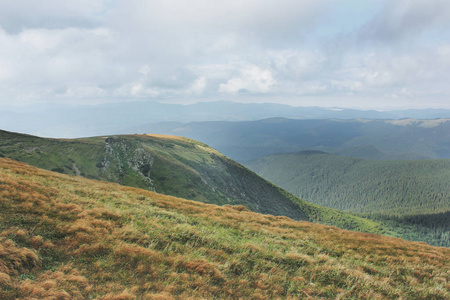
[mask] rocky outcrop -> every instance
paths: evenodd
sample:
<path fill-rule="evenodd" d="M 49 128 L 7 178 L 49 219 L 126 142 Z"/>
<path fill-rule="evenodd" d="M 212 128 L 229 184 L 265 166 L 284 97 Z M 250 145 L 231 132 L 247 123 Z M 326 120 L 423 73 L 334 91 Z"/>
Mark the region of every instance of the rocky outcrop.
<path fill-rule="evenodd" d="M 129 140 L 113 137 L 109 137 L 105 139 L 104 158 L 97 166 L 100 172 L 100 176 L 105 177 L 112 181 L 116 179 L 119 183 L 123 183 L 125 177 L 130 176 L 138 176 L 145 182 L 149 190 L 154 190 L 153 180 L 151 178 L 151 172 L 154 160 L 151 154 L 143 148 L 139 143 Z"/>

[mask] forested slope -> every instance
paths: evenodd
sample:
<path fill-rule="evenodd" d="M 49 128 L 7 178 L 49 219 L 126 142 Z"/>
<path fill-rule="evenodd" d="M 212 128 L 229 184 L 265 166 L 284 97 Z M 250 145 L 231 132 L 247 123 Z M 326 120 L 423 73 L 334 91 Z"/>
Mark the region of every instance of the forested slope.
<path fill-rule="evenodd" d="M 362 215 L 381 222 L 405 238 L 416 240 L 424 240 L 439 245 L 450 246 L 450 160 L 387 161 L 366 160 L 339 156 L 317 151 L 304 151 L 296 153 L 267 156 L 245 163 L 248 167 L 263 177 L 307 201 L 325 206 L 359 213 Z"/>
<path fill-rule="evenodd" d="M 367 160 L 340 156 L 314 151 L 304 151 L 299 153 L 275 155 L 264 157 L 245 163 L 245 165 L 258 174 L 295 195 L 314 203 L 330 207 L 361 213 L 379 213 L 389 215 L 403 215 L 437 213 L 448 211 L 450 204 L 450 160 L 385 161 Z"/>

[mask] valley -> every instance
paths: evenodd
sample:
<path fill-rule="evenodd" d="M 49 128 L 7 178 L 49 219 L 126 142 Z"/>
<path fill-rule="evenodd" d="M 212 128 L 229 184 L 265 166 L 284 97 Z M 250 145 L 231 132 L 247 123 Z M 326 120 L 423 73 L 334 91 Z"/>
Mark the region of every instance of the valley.
<path fill-rule="evenodd" d="M 370 160 L 340 156 L 318 151 L 303 151 L 298 153 L 270 155 L 246 162 L 243 164 L 259 175 L 297 196 L 317 204 L 354 212 L 405 216 L 415 214 L 424 214 L 445 212 L 449 209 L 450 201 L 450 160 L 445 159 L 427 160 L 404 160 L 392 161 Z"/>

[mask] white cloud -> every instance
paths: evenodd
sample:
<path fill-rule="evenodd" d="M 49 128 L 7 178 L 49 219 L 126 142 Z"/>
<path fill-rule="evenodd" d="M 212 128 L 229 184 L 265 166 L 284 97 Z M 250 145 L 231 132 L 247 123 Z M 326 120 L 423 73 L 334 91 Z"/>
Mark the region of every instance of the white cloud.
<path fill-rule="evenodd" d="M 224 84 L 220 84 L 219 89 L 220 92 L 233 94 L 240 93 L 266 93 L 270 92 L 271 88 L 275 83 L 275 81 L 269 69 L 262 69 L 257 66 L 251 65 L 240 67 L 241 70 L 239 75 L 230 79 Z"/>
<path fill-rule="evenodd" d="M 188 90 L 187 93 L 189 94 L 193 94 L 198 95 L 202 93 L 205 89 L 207 84 L 206 82 L 206 78 L 205 77 L 201 77 L 194 81 L 194 82 Z"/>
<path fill-rule="evenodd" d="M 0 104 L 57 101 L 77 103 L 83 98 L 109 102 L 118 99 L 151 98 L 160 100 L 179 101 L 185 97 L 198 97 L 215 99 L 228 95 L 251 97 L 269 97 L 266 101 L 278 101 L 291 97 L 336 97 L 383 98 L 389 95 L 404 99 L 412 97 L 450 97 L 450 88 L 446 81 L 450 68 L 450 4 L 443 0 L 421 1 L 368 1 L 357 5 L 352 1 L 247 0 L 211 1 L 203 0 L 181 1 L 177 0 L 81 1 L 0 1 Z M 359 16 L 357 21 L 346 17 L 345 11 Z"/>

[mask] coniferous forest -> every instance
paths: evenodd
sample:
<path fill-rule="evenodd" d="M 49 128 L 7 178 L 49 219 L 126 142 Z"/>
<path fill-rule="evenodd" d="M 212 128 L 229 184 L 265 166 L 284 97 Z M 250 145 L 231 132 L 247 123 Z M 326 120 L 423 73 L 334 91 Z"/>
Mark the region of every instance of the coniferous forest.
<path fill-rule="evenodd" d="M 449 246 L 449 236 L 450 220 L 449 216 L 450 190 L 450 160 L 443 159 L 437 160 L 418 160 L 384 161 L 360 159 L 334 155 L 317 151 L 304 151 L 296 153 L 267 156 L 245 163 L 245 165 L 263 177 L 299 197 L 313 203 L 356 213 L 374 220 L 381 221 L 396 231 L 402 232 L 402 236 L 409 239 L 425 239 L 430 242 L 443 246 Z M 415 228 L 407 233 L 405 228 Z"/>

